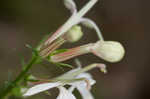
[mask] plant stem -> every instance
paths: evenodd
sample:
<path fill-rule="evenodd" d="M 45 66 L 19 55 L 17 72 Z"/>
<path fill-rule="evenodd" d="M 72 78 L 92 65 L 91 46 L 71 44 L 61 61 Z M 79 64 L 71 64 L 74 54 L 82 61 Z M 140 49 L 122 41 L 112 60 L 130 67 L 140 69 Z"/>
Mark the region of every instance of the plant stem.
<path fill-rule="evenodd" d="M 16 87 L 19 82 L 21 82 L 21 81 L 25 76 L 28 71 L 29 71 L 33 64 L 35 64 L 36 60 L 37 62 L 38 57 L 34 56 L 34 58 L 33 56 L 31 60 L 27 65 L 26 63 L 25 70 L 24 68 L 20 74 L 19 74 L 15 80 L 11 82 L 12 83 L 8 85 L 0 94 L 0 99 L 5 99 L 7 96 L 12 90 L 12 89 Z"/>

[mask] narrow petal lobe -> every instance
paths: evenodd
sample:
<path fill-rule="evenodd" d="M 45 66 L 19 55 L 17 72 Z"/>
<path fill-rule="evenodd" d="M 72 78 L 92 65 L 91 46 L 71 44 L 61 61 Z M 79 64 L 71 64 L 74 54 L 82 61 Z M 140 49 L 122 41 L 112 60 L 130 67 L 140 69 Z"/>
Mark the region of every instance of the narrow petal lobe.
<path fill-rule="evenodd" d="M 56 83 L 45 83 L 36 85 L 28 89 L 27 92 L 22 96 L 28 96 L 35 95 L 36 94 L 47 90 L 58 86 L 62 84 L 58 82 L 54 82 Z"/>

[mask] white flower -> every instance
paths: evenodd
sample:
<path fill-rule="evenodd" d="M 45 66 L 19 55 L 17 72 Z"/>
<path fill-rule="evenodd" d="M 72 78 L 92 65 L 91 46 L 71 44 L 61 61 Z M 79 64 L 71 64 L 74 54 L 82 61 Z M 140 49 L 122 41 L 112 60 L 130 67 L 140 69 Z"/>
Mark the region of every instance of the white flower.
<path fill-rule="evenodd" d="M 59 88 L 60 93 L 58 97 L 56 98 L 59 99 L 75 99 L 73 94 L 72 93 L 73 90 L 71 90 L 72 87 L 77 88 L 83 97 L 83 99 L 87 99 L 85 97 L 87 96 L 87 92 L 88 93 L 90 97 L 92 97 L 90 92 L 88 88 L 86 87 L 88 86 L 86 81 L 82 80 L 84 81 L 79 81 L 81 80 L 77 81 L 76 81 L 64 84 L 63 82 L 54 82 L 39 84 L 34 86 L 29 89 L 28 90 L 24 95 L 25 96 L 29 96 L 40 93 L 41 92 L 51 89 L 55 87 Z M 90 86 L 94 84 L 95 84 L 95 80 L 93 80 L 90 74 L 86 73 L 83 73 L 74 78 L 77 79 L 83 78 L 86 79 L 88 81 L 89 81 Z M 63 87 L 62 86 L 67 84 L 72 86 L 70 89 L 70 91 L 66 89 Z M 92 99 L 93 99 L 93 98 L 89 98 Z M 68 97 L 70 98 L 67 98 Z"/>
<path fill-rule="evenodd" d="M 83 68 L 79 67 L 68 72 L 62 75 L 51 80 L 51 82 L 48 82 L 36 85 L 30 88 L 25 92 L 23 96 L 31 96 L 39 93 L 53 88 L 56 87 L 58 88 L 60 93 L 59 94 L 57 98 L 58 99 L 76 99 L 74 95 L 72 93 L 75 88 L 77 88 L 81 94 L 81 95 L 83 98 L 84 99 L 94 99 L 90 91 L 91 86 L 95 84 L 96 82 L 97 81 L 93 80 L 92 76 L 88 73 L 85 71 L 91 70 L 91 69 L 96 67 L 100 67 L 101 70 L 104 71 L 106 67 L 102 64 L 93 64 L 88 66 L 87 66 Z M 70 85 L 72 86 L 68 89 L 67 90 L 64 86 L 63 88 L 64 85 Z"/>
<path fill-rule="evenodd" d="M 40 84 L 34 86 L 29 89 L 28 90 L 24 95 L 25 96 L 29 96 L 40 93 L 41 92 L 51 89 L 55 87 L 59 88 L 60 93 L 58 97 L 56 98 L 59 99 L 76 99 L 74 98 L 61 98 L 64 97 L 75 97 L 72 95 L 72 91 L 70 88 L 70 92 L 68 89 L 68 91 L 64 88 L 62 86 L 67 84 L 69 85 L 73 85 L 71 86 L 77 88 L 83 97 L 87 96 L 85 95 L 84 96 L 84 91 L 86 92 L 85 94 L 86 94 L 88 90 L 88 93 L 90 93 L 87 87 L 88 86 L 86 81 L 83 80 L 84 81 L 80 81 L 80 80 L 78 81 L 71 82 L 73 81 L 69 82 L 71 83 L 57 82 L 52 82 Z M 94 84 L 95 82 L 95 80 L 93 80 L 90 74 L 86 73 L 83 73 L 81 74 L 76 77 L 75 78 L 75 79 L 79 79 L 82 78 L 87 79 L 88 82 L 89 81 L 90 86 Z M 65 93 L 69 93 L 70 94 L 65 94 Z M 85 99 L 84 97 L 83 99 Z"/>

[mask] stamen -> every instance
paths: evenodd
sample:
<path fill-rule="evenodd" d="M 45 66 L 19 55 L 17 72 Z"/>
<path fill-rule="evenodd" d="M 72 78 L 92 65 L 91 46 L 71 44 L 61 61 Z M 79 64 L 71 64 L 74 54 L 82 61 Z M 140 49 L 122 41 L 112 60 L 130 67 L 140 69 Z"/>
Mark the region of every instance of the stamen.
<path fill-rule="evenodd" d="M 86 26 L 93 28 L 94 28 L 97 34 L 99 39 L 103 41 L 104 41 L 103 35 L 102 34 L 100 30 L 94 21 L 91 20 L 87 18 L 82 18 L 81 21 L 81 23 L 85 25 Z"/>
<path fill-rule="evenodd" d="M 105 73 L 106 73 L 107 69 L 106 71 L 106 65 L 105 64 L 95 63 L 96 64 L 92 64 L 85 67 L 81 69 L 80 70 L 73 73 L 72 72 L 72 76 L 76 76 L 84 72 L 86 72 L 92 69 L 97 67 L 100 68 L 101 71 Z"/>
<path fill-rule="evenodd" d="M 104 64 L 99 63 L 95 63 L 93 64 L 92 64 L 80 69 L 79 70 L 74 72 L 71 74 L 66 74 L 59 77 L 57 79 L 67 78 L 71 78 L 75 77 L 80 74 L 88 71 L 92 69 L 97 67 L 101 69 L 99 70 L 104 73 L 107 73 L 106 65 Z"/>
<path fill-rule="evenodd" d="M 85 81 L 87 85 L 87 89 L 90 90 L 91 88 L 91 86 L 89 80 L 85 78 Z"/>

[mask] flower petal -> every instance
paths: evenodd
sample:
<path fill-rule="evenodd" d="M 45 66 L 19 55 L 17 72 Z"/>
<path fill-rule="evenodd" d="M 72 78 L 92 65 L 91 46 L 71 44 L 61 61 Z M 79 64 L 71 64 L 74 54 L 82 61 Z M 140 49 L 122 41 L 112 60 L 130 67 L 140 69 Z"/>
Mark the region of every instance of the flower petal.
<path fill-rule="evenodd" d="M 93 95 L 91 94 L 90 90 L 88 90 L 85 86 L 81 85 L 77 86 L 77 88 L 79 91 L 83 99 L 94 99 Z"/>
<path fill-rule="evenodd" d="M 60 92 L 57 98 L 55 99 L 76 99 L 76 97 L 69 91 L 64 87 L 59 87 Z"/>
<path fill-rule="evenodd" d="M 92 77 L 92 75 L 88 73 L 82 73 L 75 78 L 85 78 L 89 81 L 90 85 L 94 85 L 96 82 Z M 83 83 L 86 84 L 86 82 Z M 83 81 L 82 80 L 82 82 L 83 82 Z M 86 85 L 85 84 L 85 86 L 86 86 Z"/>
<path fill-rule="evenodd" d="M 64 0 L 64 4 L 68 10 L 69 9 L 72 13 L 76 13 L 77 12 L 76 7 L 76 5 L 74 1 L 72 0 Z"/>
<path fill-rule="evenodd" d="M 56 83 L 45 83 L 36 85 L 28 89 L 27 92 L 22 96 L 29 96 L 39 93 L 43 91 L 46 91 L 47 90 L 58 86 L 62 84 L 58 82 L 54 82 Z"/>
<path fill-rule="evenodd" d="M 73 79 L 75 77 L 72 77 L 72 73 L 76 72 L 82 68 L 79 67 L 74 69 L 73 69 L 65 73 L 58 77 L 57 78 L 57 79 L 61 78 L 59 79 L 67 79 L 65 78 L 69 79 Z"/>
<path fill-rule="evenodd" d="M 94 99 L 90 91 L 89 89 L 88 91 L 87 85 L 88 87 L 87 82 L 83 81 L 78 81 L 80 82 L 75 82 L 70 84 L 72 85 L 69 89 L 69 91 L 72 92 L 75 88 L 76 87 L 79 91 L 81 95 L 83 98 L 84 99 Z M 97 81 L 93 80 L 92 76 L 88 73 L 83 73 L 79 75 L 75 78 L 84 78 L 89 81 L 90 86 L 95 84 L 96 82 Z"/>
<path fill-rule="evenodd" d="M 95 22 L 90 19 L 86 18 L 82 18 L 81 21 L 82 24 L 90 28 L 96 29 L 95 30 L 98 36 L 101 40 L 103 40 L 103 36 L 99 28 L 96 24 Z"/>

